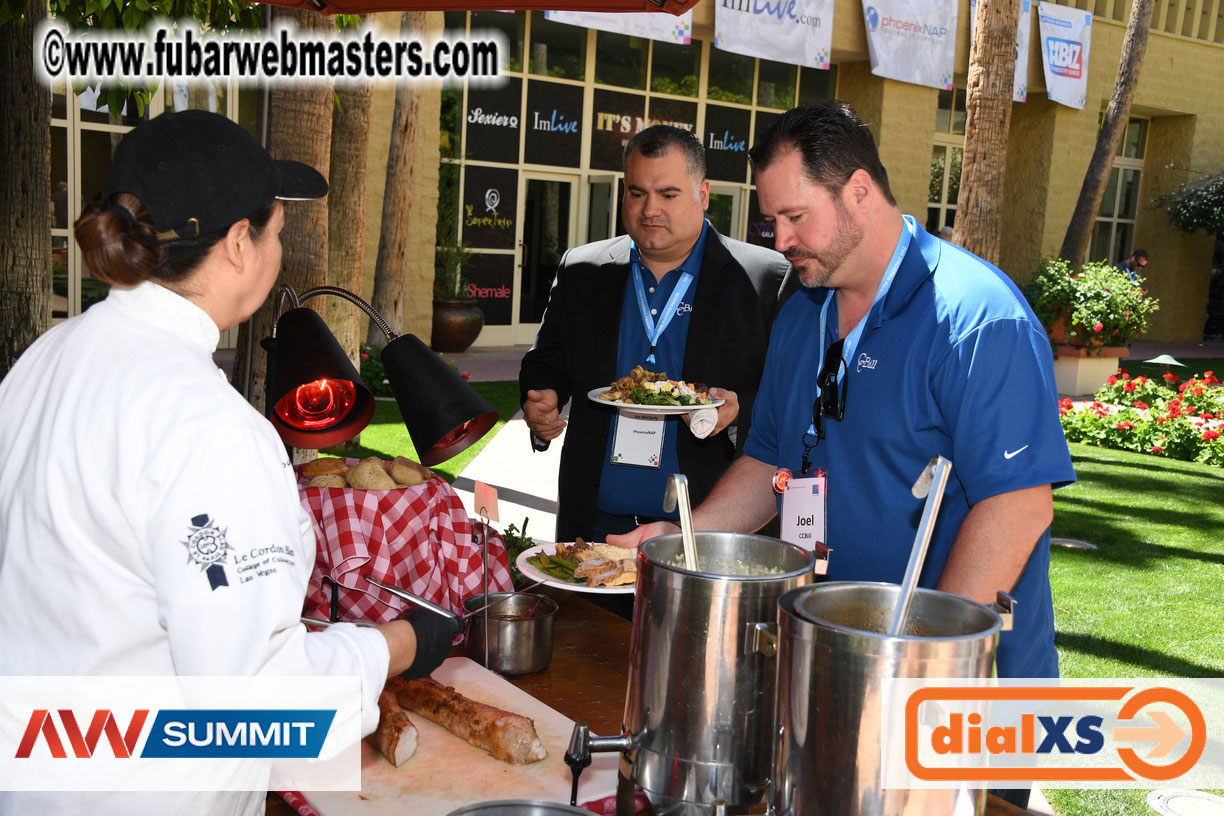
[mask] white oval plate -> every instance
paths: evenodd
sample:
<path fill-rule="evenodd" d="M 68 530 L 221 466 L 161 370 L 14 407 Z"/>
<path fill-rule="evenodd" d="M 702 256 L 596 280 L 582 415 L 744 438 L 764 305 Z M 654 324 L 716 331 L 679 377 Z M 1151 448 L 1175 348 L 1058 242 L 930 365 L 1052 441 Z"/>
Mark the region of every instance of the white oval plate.
<path fill-rule="evenodd" d="M 717 408 L 724 404 L 725 400 L 715 400 L 706 404 L 686 406 L 660 405 L 646 405 L 622 403 L 607 400 L 602 397 L 603 392 L 609 390 L 607 386 L 593 389 L 587 393 L 588 399 L 597 404 L 628 412 L 661 415 L 676 415 L 695 412 L 707 408 Z"/>
<path fill-rule="evenodd" d="M 548 543 L 535 546 L 521 552 L 516 560 L 516 565 L 524 576 L 532 581 L 540 581 L 549 586 L 583 593 L 600 594 L 631 594 L 635 592 L 635 584 L 630 584 L 618 586 L 590 586 L 584 582 L 578 583 L 572 583 L 550 576 L 527 562 L 527 558 L 534 556 L 541 552 L 552 556 L 556 549 L 556 543 Z"/>

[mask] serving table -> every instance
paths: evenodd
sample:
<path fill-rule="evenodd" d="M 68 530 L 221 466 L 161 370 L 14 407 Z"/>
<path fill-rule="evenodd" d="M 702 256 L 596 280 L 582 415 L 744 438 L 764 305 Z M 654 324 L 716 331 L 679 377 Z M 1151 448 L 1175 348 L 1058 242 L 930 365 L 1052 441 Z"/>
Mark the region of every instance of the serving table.
<path fill-rule="evenodd" d="M 608 736 L 619 734 L 629 677 L 630 622 L 591 603 L 578 594 L 561 590 L 545 589 L 544 593 L 558 601 L 559 608 L 554 620 L 552 658 L 547 669 L 537 674 L 505 678 L 512 684 L 572 719 L 587 722 L 593 734 Z M 988 797 L 985 816 L 1023 816 L 1030 813 L 993 797 Z M 269 794 L 267 816 L 291 816 L 295 812 L 274 794 Z M 464 654 L 461 644 L 453 654 Z M 490 792 L 489 800 L 500 798 L 494 792 Z"/>

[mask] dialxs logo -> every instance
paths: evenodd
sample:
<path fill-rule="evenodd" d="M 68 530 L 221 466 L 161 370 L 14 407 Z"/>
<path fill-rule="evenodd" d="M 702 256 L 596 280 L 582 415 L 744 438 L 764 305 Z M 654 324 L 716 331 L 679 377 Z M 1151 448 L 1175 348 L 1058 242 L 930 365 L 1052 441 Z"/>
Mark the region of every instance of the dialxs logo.
<path fill-rule="evenodd" d="M 59 727 L 49 709 L 33 709 L 14 755 L 15 760 L 43 756 L 40 743 L 53 759 L 94 758 L 103 735 L 115 759 L 205 757 L 317 758 L 335 714 L 335 710 L 188 710 L 166 709 L 157 711 L 148 733 L 144 733 L 151 709 L 135 709 L 122 731 L 112 709 L 98 709 L 92 712 L 88 728 L 82 732 L 76 712 L 58 708 Z M 136 751 L 142 736 L 146 736 L 142 750 Z M 71 758 L 64 744 L 71 748 Z"/>
<path fill-rule="evenodd" d="M 1026 782 L 1043 781 L 1113 783 L 1173 780 L 1190 772 L 1203 755 L 1207 740 L 1207 726 L 1201 707 L 1184 691 L 1158 686 L 1140 689 L 1128 685 L 1071 687 L 1021 686 L 995 687 L 926 687 L 909 694 L 904 706 L 905 766 L 914 778 L 927 782 Z"/>

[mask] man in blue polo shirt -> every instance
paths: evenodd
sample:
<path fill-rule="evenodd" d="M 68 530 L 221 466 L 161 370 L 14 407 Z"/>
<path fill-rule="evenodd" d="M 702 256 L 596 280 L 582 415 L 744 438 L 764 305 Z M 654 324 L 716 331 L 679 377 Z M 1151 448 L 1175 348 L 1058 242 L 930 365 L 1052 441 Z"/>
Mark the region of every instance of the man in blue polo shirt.
<path fill-rule="evenodd" d="M 520 366 L 520 389 L 524 416 L 539 450 L 566 429 L 560 464 L 556 540 L 569 542 L 578 536 L 603 541 L 608 535 L 628 532 L 647 520 L 670 516 L 662 507 L 666 479 L 673 473 L 687 473 L 692 495 L 700 501 L 744 447 L 767 348 L 770 327 L 785 297 L 799 287 L 787 261 L 775 251 L 725 238 L 704 219 L 709 193 L 703 145 L 692 132 L 658 124 L 640 132 L 626 144 L 622 216 L 627 235 L 574 248 L 563 256 L 537 338 Z M 698 439 L 678 418 L 639 419 L 590 402 L 587 393 L 628 375 L 635 366 L 711 387 L 711 395 L 725 400 L 711 433 Z M 559 414 L 566 402 L 570 402 L 569 427 Z"/>
<path fill-rule="evenodd" d="M 1058 671 L 1048 570 L 1052 488 L 1075 480 L 1058 413 L 1050 347 L 1043 329 L 1012 282 L 998 268 L 930 234 L 898 209 L 868 129 L 848 104 L 833 102 L 794 109 L 780 117 L 751 150 L 761 212 L 776 224 L 776 245 L 793 263 L 805 288 L 788 302 L 775 322 L 746 450 L 693 515 L 701 529 L 754 530 L 777 513 L 774 475 L 784 467 L 796 478 L 827 474 L 826 542 L 833 550 L 828 571 L 829 580 L 901 581 L 923 507 L 910 488 L 932 456 L 940 453 L 954 464 L 919 584 L 989 603 L 999 590 L 1009 590 L 1018 600 L 1013 631 L 1001 635 L 996 666 L 1001 677 L 1054 677 Z M 633 544 L 664 531 L 656 525 L 613 543 Z"/>

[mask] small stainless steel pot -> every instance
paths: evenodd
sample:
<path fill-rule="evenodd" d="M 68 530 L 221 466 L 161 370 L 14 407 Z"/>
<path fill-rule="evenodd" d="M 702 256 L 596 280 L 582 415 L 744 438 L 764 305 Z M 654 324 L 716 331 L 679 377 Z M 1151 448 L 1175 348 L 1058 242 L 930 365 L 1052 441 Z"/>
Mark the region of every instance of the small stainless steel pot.
<path fill-rule="evenodd" d="M 555 802 L 532 800 L 496 800 L 468 805 L 451 812 L 448 816 L 590 816 L 590 811 Z"/>
<path fill-rule="evenodd" d="M 524 675 L 543 671 L 550 663 L 552 648 L 552 623 L 559 605 L 549 597 L 535 594 L 515 594 L 503 592 L 489 594 L 487 602 L 483 594 L 471 596 L 464 601 L 464 609 L 470 612 L 492 602 L 488 610 L 488 669 L 504 675 Z M 485 612 L 473 615 L 467 620 L 468 657 L 482 665 L 485 657 Z"/>

